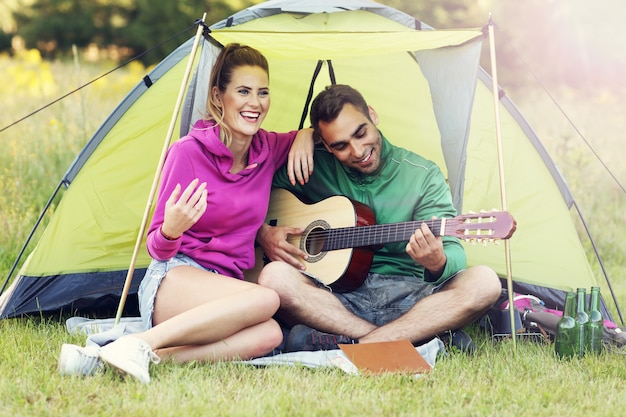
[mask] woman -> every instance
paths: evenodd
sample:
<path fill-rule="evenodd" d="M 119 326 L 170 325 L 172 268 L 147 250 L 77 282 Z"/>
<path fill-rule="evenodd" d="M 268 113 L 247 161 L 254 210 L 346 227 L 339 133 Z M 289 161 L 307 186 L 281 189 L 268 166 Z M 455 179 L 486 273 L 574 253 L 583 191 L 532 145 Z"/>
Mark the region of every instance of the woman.
<path fill-rule="evenodd" d="M 123 337 L 99 349 L 99 357 L 106 364 L 145 383 L 150 381 L 149 364 L 169 357 L 178 362 L 247 359 L 267 354 L 282 342 L 282 330 L 272 317 L 279 307 L 279 299 L 274 291 L 243 280 L 243 270 L 254 267 L 254 240 L 258 229 L 265 219 L 273 174 L 289 158 L 290 178 L 306 182 L 312 166 L 312 130 L 272 133 L 260 128 L 270 106 L 268 63 L 264 56 L 254 48 L 231 43 L 219 54 L 211 74 L 207 109 L 208 117 L 195 123 L 190 133 L 173 144 L 169 149 L 162 173 L 159 194 L 147 238 L 148 253 L 154 258 L 139 288 L 140 312 L 147 331 Z M 64 367 L 62 353 L 58 369 Z"/>

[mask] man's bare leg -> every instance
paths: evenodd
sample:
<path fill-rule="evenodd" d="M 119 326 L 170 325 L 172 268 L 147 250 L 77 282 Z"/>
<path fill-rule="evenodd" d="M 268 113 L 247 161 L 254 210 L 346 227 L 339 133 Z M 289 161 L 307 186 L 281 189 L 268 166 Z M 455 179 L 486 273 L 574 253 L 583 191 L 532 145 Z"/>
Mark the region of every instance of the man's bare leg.
<path fill-rule="evenodd" d="M 267 265 L 259 276 L 258 283 L 274 290 L 278 293 L 280 298 L 279 319 L 289 325 L 300 323 L 324 332 L 347 336 L 354 339 L 359 339 L 375 330 L 377 326 L 353 314 L 327 289 L 317 287 L 311 280 L 296 269 L 285 263 L 274 262 Z"/>
<path fill-rule="evenodd" d="M 351 313 L 331 292 L 317 287 L 297 270 L 283 263 L 272 263 L 265 268 L 269 275 L 259 277 L 259 284 L 272 288 L 279 294 L 281 306 L 279 310 L 281 319 L 285 320 L 288 324 L 303 323 L 320 331 L 347 336 L 363 343 L 407 339 L 413 342 L 417 342 L 429 339 L 448 330 L 461 328 L 482 315 L 492 305 L 496 302 L 501 292 L 501 284 L 496 274 L 489 268 L 482 266 L 471 267 L 461 272 L 444 285 L 441 290 L 421 300 L 401 317 L 383 326 L 379 327 Z"/>
<path fill-rule="evenodd" d="M 413 342 L 417 342 L 429 339 L 448 330 L 458 329 L 468 324 L 482 315 L 491 306 L 496 302 L 501 292 L 501 284 L 496 274 L 491 269 L 480 266 L 476 266 L 463 271 L 447 282 L 441 290 L 420 300 L 416 305 L 399 318 L 383 326 L 377 328 L 359 339 L 360 343 L 407 339 Z"/>

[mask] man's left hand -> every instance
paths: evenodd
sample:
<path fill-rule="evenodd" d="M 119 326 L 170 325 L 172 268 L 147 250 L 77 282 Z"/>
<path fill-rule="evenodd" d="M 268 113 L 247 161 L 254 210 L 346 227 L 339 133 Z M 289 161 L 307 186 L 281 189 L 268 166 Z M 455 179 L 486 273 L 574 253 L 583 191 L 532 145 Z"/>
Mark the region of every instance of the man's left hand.
<path fill-rule="evenodd" d="M 422 223 L 420 227 L 412 234 L 406 246 L 406 252 L 415 262 L 423 266 L 436 276 L 440 276 L 445 266 L 447 259 L 443 247 L 442 237 L 435 237 L 426 223 Z"/>

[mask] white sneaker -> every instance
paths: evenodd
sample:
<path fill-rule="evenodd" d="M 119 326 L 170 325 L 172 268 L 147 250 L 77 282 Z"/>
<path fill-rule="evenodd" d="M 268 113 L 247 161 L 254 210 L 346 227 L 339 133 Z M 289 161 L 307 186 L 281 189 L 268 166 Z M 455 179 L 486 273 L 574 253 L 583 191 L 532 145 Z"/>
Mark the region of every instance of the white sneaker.
<path fill-rule="evenodd" d="M 95 374 L 103 369 L 103 363 L 99 357 L 100 346 L 89 346 L 83 347 L 71 344 L 63 344 L 60 352 L 58 364 L 58 370 L 61 375 L 80 375 L 87 376 Z"/>
<path fill-rule="evenodd" d="M 149 345 L 143 340 L 139 338 L 131 336 L 123 336 L 117 340 L 104 346 L 100 350 L 100 357 L 102 361 L 114 368 L 123 375 L 130 375 L 145 384 L 150 383 L 149 366 L 150 362 L 159 363 L 160 359 L 151 349 Z"/>

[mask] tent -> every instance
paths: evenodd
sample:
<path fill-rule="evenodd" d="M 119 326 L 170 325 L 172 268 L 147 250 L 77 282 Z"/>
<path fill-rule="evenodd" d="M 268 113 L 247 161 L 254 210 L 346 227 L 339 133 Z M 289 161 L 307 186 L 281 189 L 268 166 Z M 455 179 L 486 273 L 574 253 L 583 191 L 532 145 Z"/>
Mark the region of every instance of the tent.
<path fill-rule="evenodd" d="M 380 116 L 380 128 L 393 143 L 413 150 L 439 163 L 448 179 L 458 213 L 501 207 L 493 93 L 490 78 L 478 64 L 484 36 L 480 29 L 437 30 L 396 9 L 367 0 L 273 0 L 252 6 L 206 28 L 177 126 L 177 133 L 185 134 L 204 109 L 209 71 L 221 46 L 235 41 L 259 48 L 269 58 L 272 107 L 263 127 L 268 130 L 287 131 L 307 124 L 307 106 L 311 97 L 327 85 L 335 82 L 349 84 L 361 91 Z M 32 314 L 66 313 L 95 314 L 117 308 L 163 143 L 193 42 L 191 38 L 159 63 L 117 106 L 73 162 L 50 201 L 63 191 L 58 207 L 19 272 L 0 300 L 0 318 Z M 570 190 L 535 133 L 505 94 L 498 91 L 507 209 L 517 220 L 517 230 L 509 242 L 512 278 L 518 290 L 538 295 L 556 307 L 563 301 L 563 291 L 599 284 L 591 269 L 570 212 L 574 200 Z M 502 245 L 475 245 L 466 243 L 469 264 L 489 264 L 504 278 L 507 273 L 507 257 Z M 124 314 L 132 314 L 136 305 L 136 292 L 149 258 L 142 244 Z"/>

